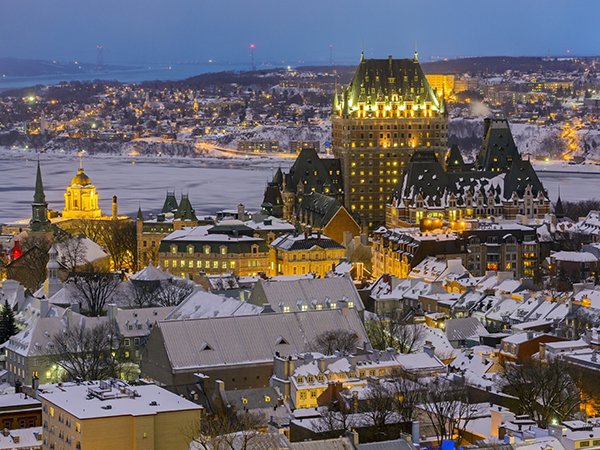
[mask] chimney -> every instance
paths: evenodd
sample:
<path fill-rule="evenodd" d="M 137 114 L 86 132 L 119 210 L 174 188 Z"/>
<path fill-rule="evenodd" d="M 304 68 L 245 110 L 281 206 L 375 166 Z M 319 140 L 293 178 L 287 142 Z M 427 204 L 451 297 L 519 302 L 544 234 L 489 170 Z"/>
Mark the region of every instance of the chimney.
<path fill-rule="evenodd" d="M 237 207 L 237 218 L 238 220 L 243 221 L 245 220 L 245 208 L 243 204 L 241 202 Z"/>
<path fill-rule="evenodd" d="M 423 349 L 424 353 L 428 354 L 429 356 L 434 357 L 435 355 L 435 348 L 431 341 L 426 341 Z"/>
<path fill-rule="evenodd" d="M 112 219 L 115 220 L 117 219 L 118 215 L 118 206 L 117 197 L 116 195 L 112 197 Z"/>
<path fill-rule="evenodd" d="M 47 298 L 42 298 L 40 301 L 40 317 L 43 317 L 41 318 L 47 317 L 49 310 L 49 302 Z"/>
<path fill-rule="evenodd" d="M 111 324 L 115 322 L 116 320 L 116 315 L 118 308 L 116 304 L 112 303 L 111 303 L 106 306 L 108 306 L 107 311 L 107 315 L 108 319 Z"/>
<path fill-rule="evenodd" d="M 419 445 L 420 443 L 420 425 L 418 421 L 414 421 L 412 422 L 411 433 L 412 441 L 413 445 Z"/>
<path fill-rule="evenodd" d="M 35 392 L 38 390 L 39 386 L 39 379 L 38 377 L 34 375 L 32 378 L 32 389 L 35 396 Z"/>

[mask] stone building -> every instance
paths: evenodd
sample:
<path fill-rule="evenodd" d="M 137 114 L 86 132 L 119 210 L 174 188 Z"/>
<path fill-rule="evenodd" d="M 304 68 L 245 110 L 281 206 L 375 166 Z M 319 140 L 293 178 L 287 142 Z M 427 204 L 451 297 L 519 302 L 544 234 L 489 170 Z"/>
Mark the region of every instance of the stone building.
<path fill-rule="evenodd" d="M 506 219 L 514 219 L 520 216 L 531 218 L 542 218 L 550 212 L 550 202 L 545 191 L 530 162 L 522 158 L 514 142 L 508 123 L 505 119 L 485 119 L 483 143 L 474 167 L 466 166 L 456 146 L 451 149 L 445 165 L 432 150 L 424 150 L 416 151 L 408 164 L 392 197 L 386 208 L 386 224 L 389 228 L 416 225 L 429 217 L 449 222 L 490 217 L 502 217 Z"/>
<path fill-rule="evenodd" d="M 224 221 L 217 225 L 209 225 L 184 228 L 173 232 L 161 240 L 158 253 L 161 267 L 168 272 L 180 277 L 192 279 L 202 272 L 207 274 L 233 273 L 239 276 L 257 275 L 268 272 L 269 254 L 268 247 L 264 239 L 254 236 L 254 229 L 235 221 Z"/>

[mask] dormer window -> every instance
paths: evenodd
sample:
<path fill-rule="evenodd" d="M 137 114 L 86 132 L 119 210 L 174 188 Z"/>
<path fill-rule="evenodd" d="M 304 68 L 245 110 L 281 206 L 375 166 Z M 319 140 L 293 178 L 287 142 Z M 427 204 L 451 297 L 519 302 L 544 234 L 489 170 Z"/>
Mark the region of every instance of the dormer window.
<path fill-rule="evenodd" d="M 187 248 L 187 253 L 191 255 L 194 253 L 194 246 L 192 245 L 188 245 Z"/>
<path fill-rule="evenodd" d="M 206 245 L 203 248 L 204 255 L 205 254 L 210 254 L 210 246 Z"/>
<path fill-rule="evenodd" d="M 177 252 L 177 245 L 171 245 L 170 250 L 172 254 L 176 254 Z"/>
<path fill-rule="evenodd" d="M 225 246 L 221 246 L 220 249 L 220 254 L 222 255 L 226 255 L 227 253 L 227 247 Z"/>

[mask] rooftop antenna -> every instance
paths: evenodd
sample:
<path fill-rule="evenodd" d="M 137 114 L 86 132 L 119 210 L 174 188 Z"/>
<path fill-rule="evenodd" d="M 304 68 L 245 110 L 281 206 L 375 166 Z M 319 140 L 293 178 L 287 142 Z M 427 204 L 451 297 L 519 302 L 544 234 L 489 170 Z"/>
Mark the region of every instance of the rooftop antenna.
<path fill-rule="evenodd" d="M 104 47 L 101 43 L 96 46 L 96 70 L 100 70 L 104 69 L 104 60 L 103 51 Z"/>
<path fill-rule="evenodd" d="M 255 45 L 254 43 L 250 43 L 250 48 L 251 66 L 251 70 L 254 71 L 256 70 L 255 59 L 254 53 Z"/>
<path fill-rule="evenodd" d="M 333 46 L 331 43 L 329 46 L 329 62 L 330 66 L 332 66 L 334 65 L 333 50 Z"/>

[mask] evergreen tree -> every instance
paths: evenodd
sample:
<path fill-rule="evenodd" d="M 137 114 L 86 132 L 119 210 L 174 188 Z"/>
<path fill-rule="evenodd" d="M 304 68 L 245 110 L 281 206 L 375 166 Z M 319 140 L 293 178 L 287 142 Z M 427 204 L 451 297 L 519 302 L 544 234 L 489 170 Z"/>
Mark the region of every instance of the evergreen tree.
<path fill-rule="evenodd" d="M 6 342 L 9 338 L 17 333 L 17 329 L 15 317 L 13 309 L 9 305 L 7 300 L 5 300 L 4 306 L 0 315 L 0 343 Z"/>

